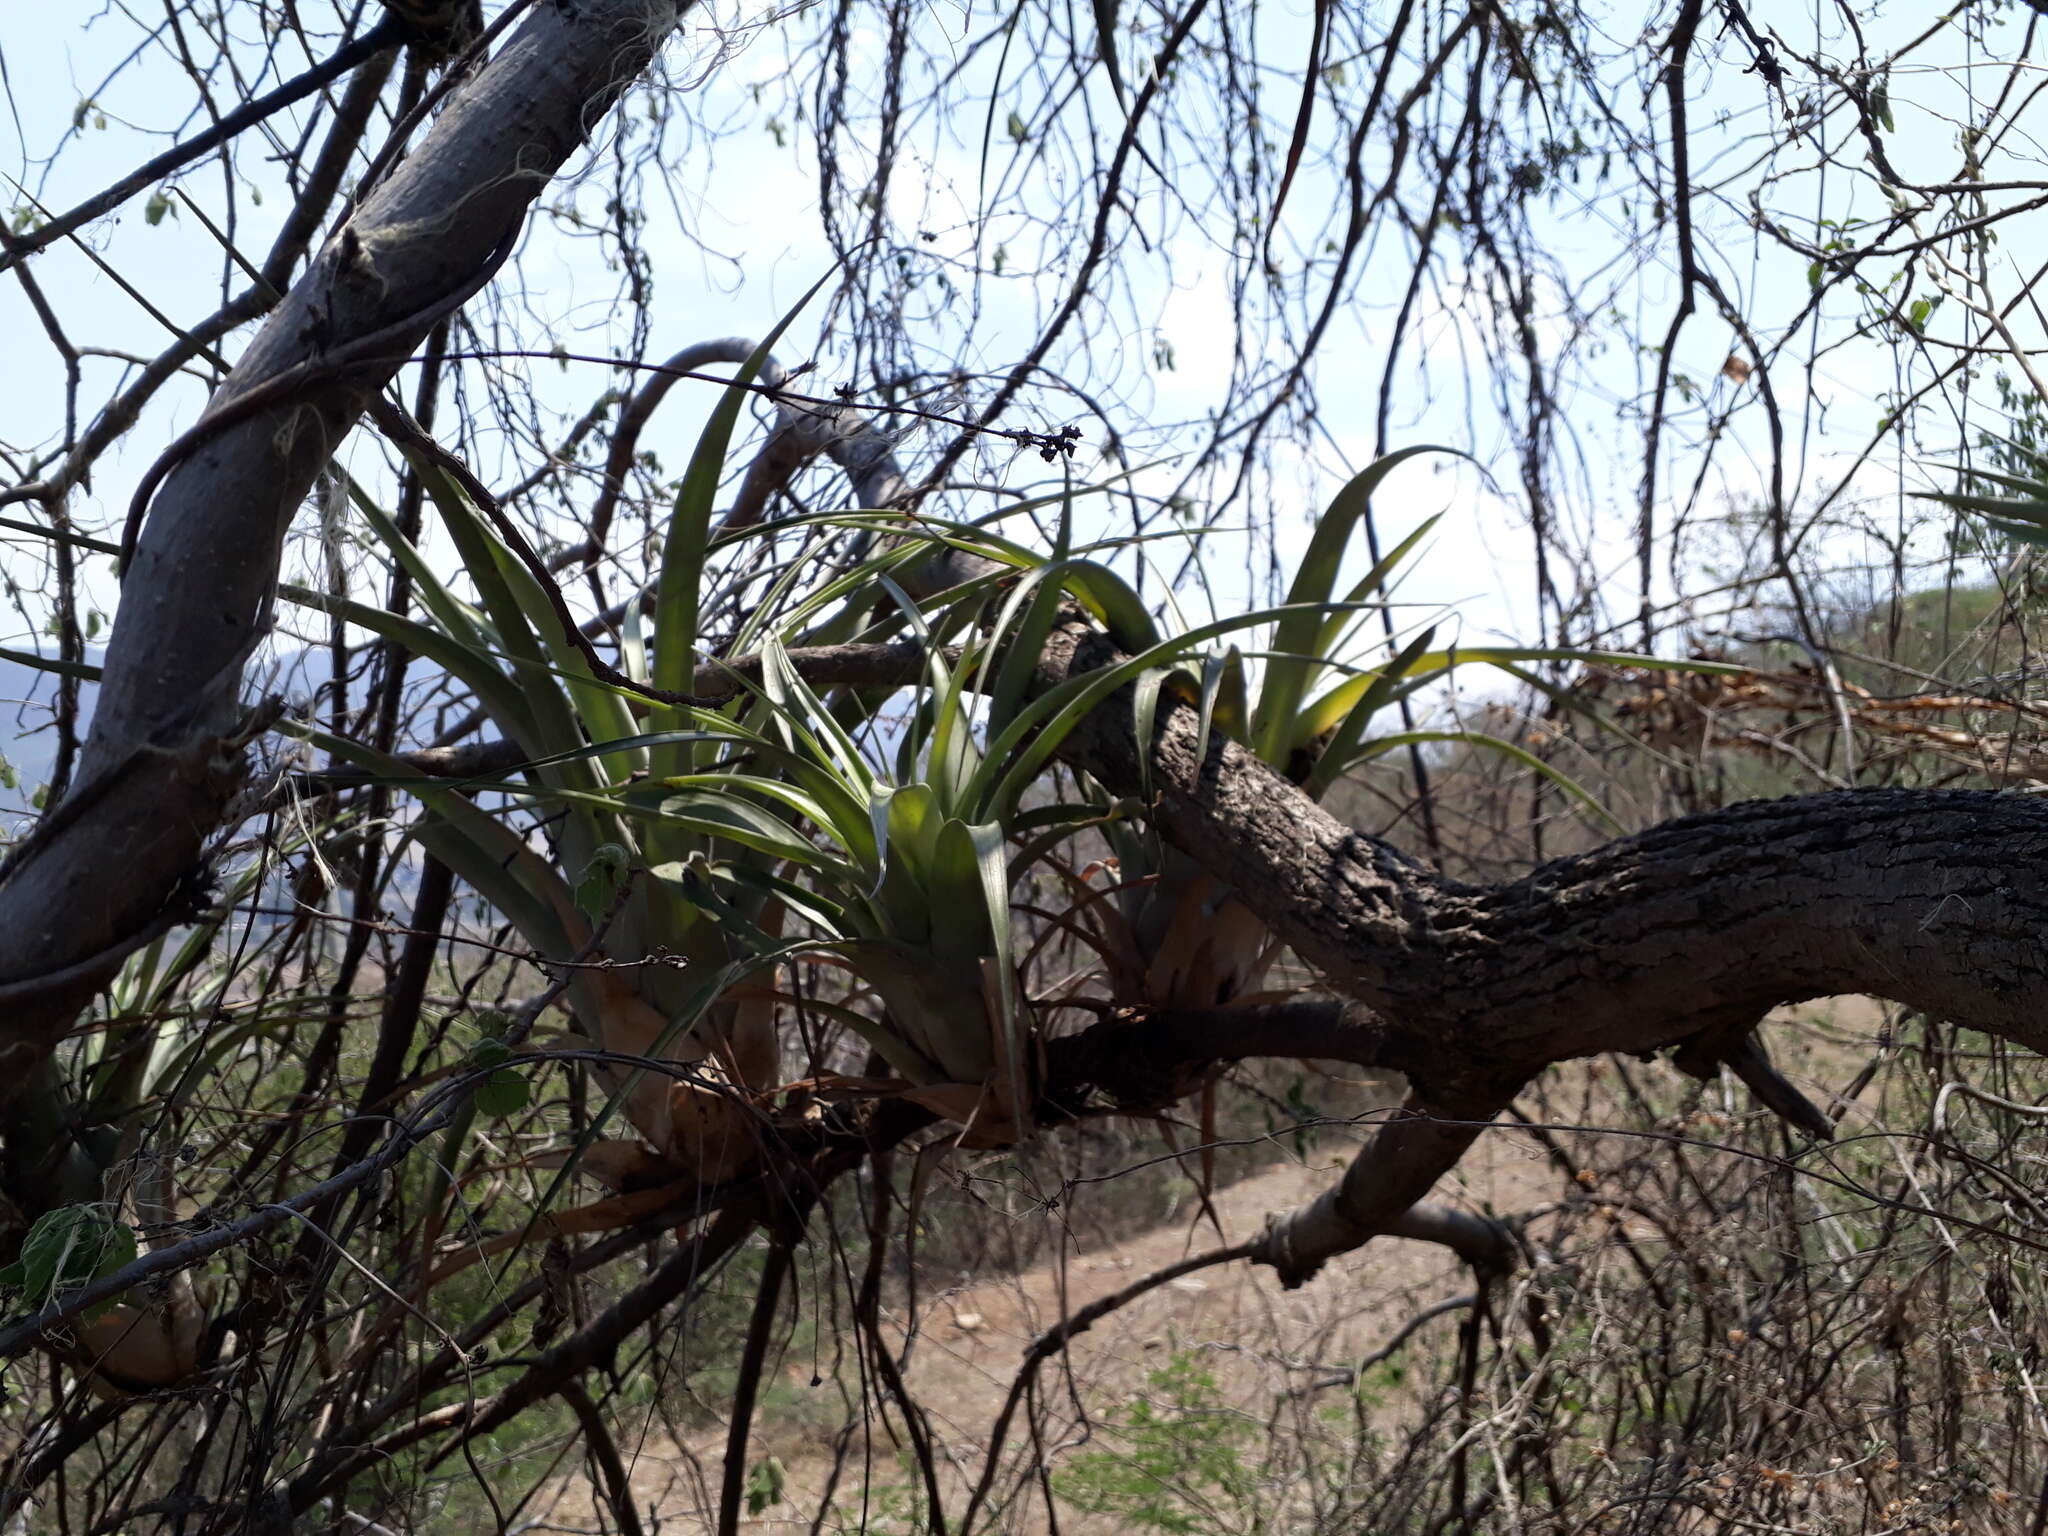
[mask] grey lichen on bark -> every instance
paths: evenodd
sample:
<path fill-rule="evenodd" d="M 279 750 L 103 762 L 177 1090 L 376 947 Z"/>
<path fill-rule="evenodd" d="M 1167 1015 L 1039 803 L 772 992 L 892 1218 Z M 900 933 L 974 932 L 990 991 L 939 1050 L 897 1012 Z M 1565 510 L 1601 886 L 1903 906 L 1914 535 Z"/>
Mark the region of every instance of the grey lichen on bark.
<path fill-rule="evenodd" d="M 425 137 L 352 211 L 245 351 L 207 409 L 219 426 L 188 434 L 161 476 L 127 570 L 94 721 L 76 785 L 0 884 L 0 982 L 12 999 L 0 1028 L 6 1083 L 20 1084 L 120 958 L 123 944 L 152 921 L 193 870 L 236 786 L 231 747 L 242 712 L 242 666 L 267 630 L 284 537 L 315 477 L 363 409 L 450 305 L 477 289 L 515 239 L 531 204 L 672 32 L 680 10 L 673 0 L 587 0 L 574 7 L 540 4 L 451 98 Z"/>

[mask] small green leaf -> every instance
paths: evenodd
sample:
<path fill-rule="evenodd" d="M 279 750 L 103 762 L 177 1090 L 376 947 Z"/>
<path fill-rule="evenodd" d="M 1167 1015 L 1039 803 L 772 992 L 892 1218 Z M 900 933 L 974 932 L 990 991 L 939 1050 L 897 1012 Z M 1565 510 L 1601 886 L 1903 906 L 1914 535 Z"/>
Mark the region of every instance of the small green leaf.
<path fill-rule="evenodd" d="M 770 1456 L 755 1465 L 749 1472 L 745 1492 L 746 1502 L 750 1515 L 757 1517 L 765 1513 L 771 1507 L 782 1502 L 785 1495 L 786 1475 L 784 1465 L 778 1458 Z"/>
<path fill-rule="evenodd" d="M 530 1088 L 521 1073 L 504 1065 L 513 1061 L 513 1052 L 503 1041 L 493 1036 L 484 1036 L 473 1045 L 465 1058 L 464 1067 L 466 1071 L 498 1067 L 473 1088 L 473 1102 L 477 1111 L 492 1118 L 501 1118 L 518 1112 L 530 1102 Z"/>
<path fill-rule="evenodd" d="M 627 870 L 630 860 L 627 850 L 619 844 L 607 842 L 594 849 L 575 886 L 575 898 L 578 908 L 593 919 L 601 917 L 617 892 L 621 875 Z"/>
<path fill-rule="evenodd" d="M 530 1089 L 524 1077 L 515 1070 L 503 1070 L 494 1073 L 476 1087 L 473 1101 L 479 1113 L 495 1118 L 503 1118 L 524 1109 L 530 1101 Z"/>
<path fill-rule="evenodd" d="M 88 1203 L 56 1208 L 39 1216 L 22 1244 L 19 1260 L 0 1272 L 0 1289 L 18 1293 L 27 1307 L 37 1311 L 59 1297 L 115 1273 L 135 1260 L 138 1250 L 134 1231 L 119 1220 L 111 1203 Z"/>
<path fill-rule="evenodd" d="M 175 215 L 175 208 L 168 196 L 159 190 L 152 194 L 144 205 L 144 217 L 147 224 L 152 227 L 159 226 L 167 212 Z"/>
<path fill-rule="evenodd" d="M 466 1070 L 473 1070 L 501 1066 L 513 1060 L 512 1050 L 500 1039 L 494 1036 L 485 1036 L 474 1044 L 467 1055 Z"/>
<path fill-rule="evenodd" d="M 1006 129 L 1013 141 L 1024 142 L 1029 136 L 1029 128 L 1023 118 L 1014 109 L 1007 114 Z"/>

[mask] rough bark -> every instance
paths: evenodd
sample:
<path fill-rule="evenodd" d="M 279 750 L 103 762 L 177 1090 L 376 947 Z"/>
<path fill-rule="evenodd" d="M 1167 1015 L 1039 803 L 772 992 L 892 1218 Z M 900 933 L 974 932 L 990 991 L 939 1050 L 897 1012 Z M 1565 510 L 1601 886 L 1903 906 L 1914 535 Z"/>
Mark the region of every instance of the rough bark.
<path fill-rule="evenodd" d="M 1194 708 L 1161 707 L 1150 763 L 1150 812 L 1169 839 L 1223 878 L 1338 990 L 1373 1009 L 1387 1033 L 1382 1062 L 1446 1097 L 1478 1097 L 1560 1060 L 1614 1050 L 1652 1051 L 1711 1029 L 1746 1026 L 1777 1005 L 1848 992 L 1880 995 L 2039 1050 L 2048 1048 L 2042 933 L 2048 931 L 2048 804 L 2003 792 L 1863 790 L 1749 803 L 1679 820 L 1546 865 L 1515 882 L 1481 888 L 1446 879 L 1388 844 L 1342 823 L 1234 743 L 1198 743 Z M 1119 795 L 1144 792 L 1127 690 L 1086 720 L 1061 751 Z M 1072 626 L 1055 636 L 1044 665 L 1054 679 L 1090 669 L 1115 654 L 1106 637 Z"/>
<path fill-rule="evenodd" d="M 0 1085 L 21 1083 L 138 938 L 161 926 L 166 907 L 190 878 L 240 779 L 240 686 L 244 662 L 267 629 L 283 538 L 298 504 L 371 395 L 393 375 L 438 319 L 483 284 L 516 238 L 530 204 L 674 28 L 676 0 L 590 0 L 575 6 L 539 5 L 321 251 L 221 387 L 201 425 L 176 445 L 133 552 L 78 784 L 13 860 L 0 894 Z"/>
<path fill-rule="evenodd" d="M 2002 792 L 1868 790 L 1750 803 L 1675 821 L 1489 888 L 1457 883 L 1336 819 L 1251 755 L 1217 737 L 1202 743 L 1193 707 L 1162 708 L 1143 776 L 1128 688 L 1097 709 L 1062 747 L 1062 756 L 1122 795 L 1150 794 L 1149 812 L 1166 837 L 1212 871 L 1336 988 L 1378 1014 L 1377 1063 L 1405 1073 L 1416 1087 L 1405 1117 L 1382 1127 L 1339 1184 L 1306 1207 L 1274 1217 L 1254 1256 L 1294 1285 L 1335 1255 L 1392 1230 L 1526 1082 L 1551 1063 L 1608 1051 L 1646 1052 L 1703 1036 L 1736 1042 L 1772 1007 L 1822 996 L 1868 992 L 2040 1050 L 2048 1046 L 2042 933 L 2048 930 L 2048 805 Z M 1048 681 L 1079 674 L 1117 659 L 1108 638 L 1077 623 L 1055 634 L 1042 663 Z"/>

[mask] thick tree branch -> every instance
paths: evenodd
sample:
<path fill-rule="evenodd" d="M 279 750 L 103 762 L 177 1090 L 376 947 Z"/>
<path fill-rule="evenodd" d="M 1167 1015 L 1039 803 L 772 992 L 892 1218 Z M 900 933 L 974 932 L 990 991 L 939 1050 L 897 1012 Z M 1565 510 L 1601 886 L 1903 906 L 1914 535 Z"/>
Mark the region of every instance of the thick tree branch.
<path fill-rule="evenodd" d="M 1374 1009 L 1385 1029 L 1381 1062 L 1414 1082 L 1413 1117 L 1385 1125 L 1339 1186 L 1303 1210 L 1276 1219 L 1258 1255 L 1295 1284 L 1332 1256 L 1389 1230 L 1525 1083 L 1552 1062 L 1609 1051 L 1650 1051 L 1709 1032 L 1737 1037 L 1778 1005 L 1847 992 L 1877 994 L 2039 1050 L 2048 1044 L 2048 1013 L 2039 1005 L 2048 962 L 2038 938 L 2048 920 L 2048 807 L 2027 796 L 1958 791 L 1860 791 L 1746 804 L 1670 823 L 1491 888 L 1447 880 L 1384 842 L 1346 826 L 1234 743 L 1199 740 L 1197 711 L 1183 703 L 1161 709 L 1147 764 L 1142 763 L 1128 688 L 1091 713 L 1060 751 L 1118 795 L 1150 795 L 1150 814 L 1167 837 L 1214 873 L 1340 991 Z M 1048 681 L 1080 674 L 1116 659 L 1108 638 L 1077 623 L 1054 635 L 1041 665 Z"/>
<path fill-rule="evenodd" d="M 2039 1005 L 2048 959 L 2037 939 L 2048 919 L 2048 887 L 2037 876 L 2048 853 L 2048 804 L 1999 792 L 1866 790 L 1749 803 L 1680 820 L 1544 866 L 1518 881 L 1482 888 L 1447 880 L 1383 841 L 1343 824 L 1241 748 L 1214 738 L 1201 750 L 1194 707 L 1161 706 L 1148 778 L 1140 774 L 1128 691 L 1108 700 L 1062 746 L 1061 755 L 1120 795 L 1151 793 L 1150 812 L 1166 836 L 1220 877 L 1339 990 L 1375 1010 L 1388 1032 L 1383 1063 L 1456 1098 L 1521 1082 L 1551 1062 L 1608 1051 L 1660 1049 L 1710 1029 L 1751 1024 L 1778 1005 L 1849 992 L 1884 996 L 2039 1050 L 2048 1047 L 2048 1014 Z M 1044 661 L 1049 679 L 1085 672 L 1115 655 L 1106 637 L 1074 627 L 1055 635 Z"/>
<path fill-rule="evenodd" d="M 1047 1090 L 1053 1111 L 1080 1112 L 1097 1092 L 1120 1109 L 1143 1111 L 1162 1108 L 1187 1096 L 1199 1075 L 1216 1064 L 1259 1057 L 1280 1057 L 1342 1062 L 1370 1070 L 1388 1067 L 1390 1030 L 1371 1010 L 1343 999 L 1307 994 L 1274 1003 L 1208 1010 L 1132 1011 L 1047 1042 Z"/>

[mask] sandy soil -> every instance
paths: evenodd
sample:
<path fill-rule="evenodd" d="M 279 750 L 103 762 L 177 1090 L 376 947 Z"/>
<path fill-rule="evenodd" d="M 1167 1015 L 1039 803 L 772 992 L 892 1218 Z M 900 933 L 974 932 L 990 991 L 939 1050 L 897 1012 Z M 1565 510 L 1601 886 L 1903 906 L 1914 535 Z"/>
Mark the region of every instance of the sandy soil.
<path fill-rule="evenodd" d="M 1374 1348 L 1425 1306 L 1470 1291 L 1469 1279 L 1445 1249 L 1385 1239 L 1343 1259 L 1298 1291 L 1281 1290 L 1270 1271 L 1235 1262 L 1183 1276 L 1145 1294 L 1082 1334 L 1041 1375 L 1048 1445 L 1079 1442 L 1094 1418 L 1129 1406 L 1178 1353 L 1213 1378 L 1222 1400 L 1265 1418 L 1278 1391 L 1328 1379 Z M 885 1324 L 898 1351 L 910 1332 L 907 1388 L 925 1410 L 952 1510 L 981 1474 L 990 1435 L 1027 1348 L 1040 1332 L 1096 1300 L 1191 1255 L 1256 1234 L 1270 1212 L 1310 1199 L 1339 1176 L 1347 1149 L 1333 1145 L 1317 1159 L 1274 1166 L 1218 1193 L 1213 1203 L 1223 1237 L 1205 1215 L 1153 1229 L 1100 1252 L 1077 1249 L 1024 1273 L 921 1296 L 914 1316 L 892 1315 Z M 788 1499 L 745 1525 L 758 1530 L 806 1528 L 831 1470 L 841 1412 L 836 1392 L 816 1416 L 775 1413 L 776 1404 L 803 1400 L 812 1365 L 793 1359 L 749 1449 L 749 1465 L 774 1455 L 786 1469 Z M 708 1530 L 724 1450 L 716 1431 L 682 1446 L 655 1430 L 626 1446 L 637 1503 L 669 1533 Z M 1492 1137 L 1438 1198 L 1521 1210 L 1555 1196 L 1556 1175 L 1527 1145 Z M 902 1533 L 908 1474 L 882 1426 L 869 1445 L 853 1444 L 835 1496 L 845 1518 L 825 1529 L 860 1530 L 863 1484 L 872 1532 Z M 545 1520 L 555 1530 L 596 1531 L 588 1483 L 581 1476 L 565 1481 Z M 1007 1513 L 1003 1530 L 1049 1530 L 1040 1502 Z M 1103 1517 L 1064 1515 L 1059 1529 L 1084 1536 L 1121 1529 Z M 1028 1466 L 1030 1448 L 1020 1416 L 1005 1450 Z M 1425 1325 L 1443 1335 L 1456 1331 L 1459 1313 Z"/>
<path fill-rule="evenodd" d="M 1279 1401 L 1325 1402 L 1312 1387 L 1375 1350 L 1428 1306 L 1470 1292 L 1470 1278 L 1444 1249 L 1385 1238 L 1341 1259 L 1298 1291 L 1281 1290 L 1270 1271 L 1238 1263 L 1186 1275 L 1144 1295 L 1079 1336 L 1041 1375 L 1042 1436 L 1053 1458 L 1114 1443 L 1091 1429 L 1152 1391 L 1152 1375 L 1179 1355 L 1212 1376 L 1221 1399 L 1264 1425 Z M 1058 1260 L 1009 1276 L 919 1296 L 914 1315 L 888 1316 L 884 1330 L 898 1353 L 909 1339 L 907 1386 L 927 1413 L 948 1509 L 957 1514 L 986 1461 L 988 1438 L 1029 1344 L 1043 1330 L 1090 1303 L 1195 1253 L 1256 1234 L 1270 1212 L 1310 1199 L 1336 1179 L 1356 1145 L 1330 1140 L 1309 1160 L 1281 1163 L 1219 1192 L 1213 1202 L 1223 1232 L 1199 1213 L 1096 1250 L 1072 1242 Z M 767 1392 L 748 1456 L 750 1467 L 773 1455 L 787 1470 L 787 1499 L 745 1523 L 750 1530 L 807 1530 L 834 1465 L 833 1442 L 844 1421 L 843 1399 L 831 1386 L 813 1390 L 809 1354 L 789 1361 L 778 1391 Z M 646 1529 L 677 1533 L 709 1530 L 723 1455 L 722 1431 L 680 1445 L 657 1430 L 623 1444 Z M 1561 1198 L 1561 1175 L 1526 1137 L 1506 1133 L 1484 1137 L 1432 1198 L 1475 1209 L 1525 1213 Z M 887 1426 L 877 1423 L 852 1443 L 839 1475 L 828 1532 L 907 1533 L 909 1473 Z M 1855 1047 L 1777 1034 L 1780 1067 L 1811 1091 L 1847 1080 L 1849 1057 L 1862 1055 L 1874 1018 L 1866 1005 L 1838 1016 Z M 562 1483 L 542 1530 L 596 1531 L 590 1487 L 580 1476 Z M 1135 1536 L 1132 1526 L 1063 1510 L 1057 1528 L 1067 1536 Z M 1023 1533 L 1048 1531 L 1042 1497 L 1035 1492 L 1004 1513 L 999 1529 Z M 1020 1417 L 998 1486 L 1013 1487 L 1035 1459 Z M 1465 1314 L 1452 1311 L 1425 1323 L 1410 1346 L 1442 1347 Z"/>

